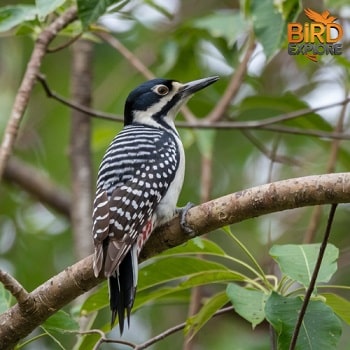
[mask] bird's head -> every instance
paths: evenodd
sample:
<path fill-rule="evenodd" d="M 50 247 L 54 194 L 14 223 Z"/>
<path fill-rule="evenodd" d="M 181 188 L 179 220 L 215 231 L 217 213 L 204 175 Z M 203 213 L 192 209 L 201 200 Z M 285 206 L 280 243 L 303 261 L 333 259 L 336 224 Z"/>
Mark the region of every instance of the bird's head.
<path fill-rule="evenodd" d="M 208 86 L 218 80 L 218 75 L 189 82 L 184 84 L 174 80 L 158 79 L 153 79 L 142 84 L 132 91 L 129 95 L 126 101 L 124 115 L 124 124 L 129 125 L 133 123 L 138 123 L 157 126 L 162 126 L 168 128 L 173 122 L 177 113 L 182 105 L 186 103 L 191 96 L 196 92 Z"/>

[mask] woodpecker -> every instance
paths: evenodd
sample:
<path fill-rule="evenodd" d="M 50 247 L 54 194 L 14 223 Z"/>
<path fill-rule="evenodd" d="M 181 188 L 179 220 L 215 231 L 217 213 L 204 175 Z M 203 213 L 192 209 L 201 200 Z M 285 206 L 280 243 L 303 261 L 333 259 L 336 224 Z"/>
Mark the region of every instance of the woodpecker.
<path fill-rule="evenodd" d="M 183 183 L 185 167 L 184 149 L 174 124 L 175 117 L 180 108 L 193 94 L 218 80 L 217 75 L 183 84 L 175 80 L 155 79 L 143 83 L 130 93 L 125 103 L 124 116 L 124 127 L 112 141 L 105 154 L 99 167 L 96 194 L 94 202 L 93 219 L 94 259 L 93 267 L 95 276 L 102 274 L 108 279 L 110 308 L 112 313 L 111 322 L 112 328 L 118 316 L 120 333 L 123 334 L 125 315 L 130 325 L 130 315 L 136 292 L 138 269 L 138 256 L 142 248 L 154 229 L 172 218 L 176 211 L 176 205 Z"/>

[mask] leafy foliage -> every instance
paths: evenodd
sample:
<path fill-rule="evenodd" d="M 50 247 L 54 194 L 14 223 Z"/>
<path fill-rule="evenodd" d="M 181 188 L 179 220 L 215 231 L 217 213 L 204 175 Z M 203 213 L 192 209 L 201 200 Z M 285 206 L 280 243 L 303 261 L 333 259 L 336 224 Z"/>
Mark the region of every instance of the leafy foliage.
<path fill-rule="evenodd" d="M 306 246 L 296 245 L 273 246 L 270 250 L 270 253 L 277 262 L 282 272 L 287 276 L 302 284 L 306 287 L 310 284 L 312 273 L 314 269 L 320 248 L 319 244 L 311 244 Z M 328 282 L 336 271 L 337 267 L 336 261 L 338 258 L 339 250 L 332 245 L 328 245 L 326 251 L 317 279 L 317 282 Z"/>
<path fill-rule="evenodd" d="M 316 348 L 325 349 L 337 349 L 337 344 L 341 334 L 341 322 L 335 315 L 332 309 L 320 301 L 315 300 L 309 303 L 303 322 L 303 326 L 296 345 L 296 349 L 312 349 Z M 277 332 L 278 336 L 278 347 L 281 349 L 288 349 L 291 338 L 302 302 L 301 297 L 292 298 L 288 298 L 281 296 L 276 293 L 272 293 L 266 304 L 266 316 Z"/>
<path fill-rule="evenodd" d="M 262 291 L 258 290 L 249 290 L 251 289 L 241 287 L 232 283 L 227 286 L 226 292 L 234 306 L 236 312 L 245 319 L 252 324 L 253 328 L 257 325 L 261 323 L 265 318 L 265 306 L 268 295 Z"/>
<path fill-rule="evenodd" d="M 37 14 L 36 6 L 31 5 L 17 5 L 13 6 L 7 6 L 0 8 L 0 32 L 4 32 L 9 30 L 26 21 L 30 21 L 35 19 Z"/>
<path fill-rule="evenodd" d="M 84 29 L 87 29 L 88 26 L 98 20 L 100 16 L 104 14 L 108 9 L 108 7 L 115 3 L 119 5 L 118 9 L 125 5 L 129 0 L 118 1 L 112 0 L 101 0 L 103 1 L 95 0 L 77 0 L 77 3 L 79 11 L 79 16 L 82 23 Z"/>

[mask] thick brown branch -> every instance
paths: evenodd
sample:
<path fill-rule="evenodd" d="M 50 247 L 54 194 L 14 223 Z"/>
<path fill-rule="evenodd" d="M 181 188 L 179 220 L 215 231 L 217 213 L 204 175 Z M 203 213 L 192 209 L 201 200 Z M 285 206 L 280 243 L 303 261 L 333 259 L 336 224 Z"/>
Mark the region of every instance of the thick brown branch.
<path fill-rule="evenodd" d="M 252 218 L 274 212 L 279 212 L 284 210 L 320 204 L 343 203 L 350 203 L 350 173 L 333 173 L 335 174 L 318 175 L 284 180 L 255 187 L 218 198 L 202 204 L 191 209 L 188 213 L 186 219 L 187 223 L 196 233 L 196 235 L 201 235 L 227 225 L 234 224 Z M 141 253 L 141 258 L 145 259 L 160 253 L 166 249 L 180 245 L 190 238 L 183 232 L 181 231 L 178 218 L 174 218 L 163 227 L 157 230 L 155 230 Z"/>
<path fill-rule="evenodd" d="M 36 327 L 62 307 L 102 281 L 95 278 L 92 269 L 92 256 L 90 256 L 72 266 L 65 269 L 64 271 L 50 279 L 29 294 L 30 298 L 34 305 L 34 308 L 23 310 L 16 304 L 0 316 L 0 329 L 1 349 L 12 349 L 18 341 L 33 331 Z"/>
<path fill-rule="evenodd" d="M 224 226 L 266 214 L 296 208 L 320 204 L 343 203 L 350 203 L 350 173 L 336 173 L 334 174 L 318 175 L 285 180 L 259 186 L 231 194 L 205 203 L 191 209 L 187 215 L 187 224 L 192 227 L 197 236 Z M 10 349 L 56 311 L 96 285 L 104 279 L 95 279 L 92 268 L 92 255 L 75 264 L 49 280 L 28 295 L 35 301 L 35 308 L 24 312 L 17 304 L 0 316 L 0 338 L 4 349 Z M 182 244 L 191 238 L 181 230 L 178 218 L 176 217 L 153 233 L 142 252 L 140 257 L 142 261 L 167 249 Z"/>
<path fill-rule="evenodd" d="M 59 31 L 76 19 L 77 11 L 75 7 L 72 7 L 55 20 L 45 29 L 41 32 L 35 44 L 34 48 L 21 84 L 15 99 L 12 111 L 6 127 L 0 149 L 0 178 L 1 180 L 8 158 L 12 151 L 17 135 L 19 127 L 21 121 L 27 106 L 32 89 L 36 80 L 36 75 L 39 71 L 40 67 L 48 45 L 56 36 Z"/>

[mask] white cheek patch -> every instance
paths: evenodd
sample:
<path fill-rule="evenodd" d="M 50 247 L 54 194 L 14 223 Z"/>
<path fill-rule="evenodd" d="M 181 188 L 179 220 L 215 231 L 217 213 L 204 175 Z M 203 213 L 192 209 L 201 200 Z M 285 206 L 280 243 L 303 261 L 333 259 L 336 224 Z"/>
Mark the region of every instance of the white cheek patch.
<path fill-rule="evenodd" d="M 173 89 L 168 94 L 161 97 L 160 101 L 155 104 L 151 106 L 145 111 L 134 111 L 133 113 L 134 121 L 141 123 L 156 126 L 160 126 L 157 122 L 153 120 L 152 116 L 156 114 L 161 111 L 163 107 L 167 105 L 173 98 L 180 89 L 182 88 L 183 84 L 177 82 L 173 82 Z M 173 121 L 181 105 L 185 102 L 182 100 L 175 104 L 168 113 L 168 117 L 166 117 L 167 122 L 171 125 L 173 125 Z"/>

